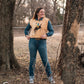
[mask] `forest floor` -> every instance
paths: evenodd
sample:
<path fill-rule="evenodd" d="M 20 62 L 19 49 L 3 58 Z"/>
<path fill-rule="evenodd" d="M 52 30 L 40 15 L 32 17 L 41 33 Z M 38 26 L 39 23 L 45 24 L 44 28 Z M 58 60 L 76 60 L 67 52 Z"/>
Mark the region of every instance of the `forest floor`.
<path fill-rule="evenodd" d="M 21 69 L 19 70 L 11 70 L 4 72 L 0 72 L 0 84 L 29 84 L 29 68 L 28 70 L 29 64 L 29 58 L 30 60 L 29 53 L 28 45 L 29 41 L 24 37 L 26 36 L 20 35 L 22 36 L 17 35 L 19 36 L 14 36 L 14 52 L 17 59 L 21 67 Z M 48 57 L 51 67 L 54 79 L 55 79 L 56 83 L 57 84 L 63 84 L 63 83 L 60 79 L 60 78 L 57 73 L 57 62 L 60 52 L 61 37 L 61 33 L 59 32 L 55 32 L 55 34 L 47 39 L 47 47 Z M 35 68 L 36 66 L 35 73 L 35 83 L 33 84 L 50 84 L 47 79 L 47 78 L 42 62 L 40 58 L 39 53 L 37 53 L 36 65 Z M 81 53 L 84 52 L 84 31 L 83 33 L 84 29 L 83 31 L 79 31 L 78 41 L 78 45 L 81 50 Z M 82 74 L 83 76 L 84 79 L 84 74 Z M 78 83 L 81 84 L 83 83 Z M 82 80 L 84 80 L 83 78 Z M 82 70 L 83 72 L 83 69 Z"/>

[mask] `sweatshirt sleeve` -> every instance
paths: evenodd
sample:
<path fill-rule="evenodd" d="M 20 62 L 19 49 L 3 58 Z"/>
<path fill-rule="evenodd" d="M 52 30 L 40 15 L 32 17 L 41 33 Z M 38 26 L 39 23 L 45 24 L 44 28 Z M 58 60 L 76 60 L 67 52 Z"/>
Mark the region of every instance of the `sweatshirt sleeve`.
<path fill-rule="evenodd" d="M 48 36 L 48 37 L 53 35 L 54 31 L 52 25 L 50 21 L 48 21 L 48 33 L 45 34 Z"/>
<path fill-rule="evenodd" d="M 24 31 L 26 37 L 26 35 L 29 35 L 29 31 L 31 28 L 30 23 L 28 23 L 28 24 Z"/>

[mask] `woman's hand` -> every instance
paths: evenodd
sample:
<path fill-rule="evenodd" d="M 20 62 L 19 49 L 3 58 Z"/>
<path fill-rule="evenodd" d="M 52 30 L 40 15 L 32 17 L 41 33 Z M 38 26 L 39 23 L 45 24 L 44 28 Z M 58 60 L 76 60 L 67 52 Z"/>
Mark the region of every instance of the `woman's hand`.
<path fill-rule="evenodd" d="M 29 41 L 30 37 L 30 36 L 26 35 L 26 37 Z"/>
<path fill-rule="evenodd" d="M 42 39 L 46 39 L 47 37 L 47 35 L 42 35 L 41 37 Z"/>

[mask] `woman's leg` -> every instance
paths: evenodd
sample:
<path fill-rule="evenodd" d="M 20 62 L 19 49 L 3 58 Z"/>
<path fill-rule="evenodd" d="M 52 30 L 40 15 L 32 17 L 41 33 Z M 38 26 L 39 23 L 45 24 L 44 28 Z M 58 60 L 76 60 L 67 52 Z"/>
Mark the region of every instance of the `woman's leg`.
<path fill-rule="evenodd" d="M 30 58 L 29 71 L 29 75 L 33 77 L 34 76 L 34 72 L 36 60 L 37 49 L 35 39 L 30 39 L 29 42 L 29 46 Z"/>
<path fill-rule="evenodd" d="M 38 50 L 41 57 L 43 63 L 48 77 L 50 76 L 52 72 L 51 73 L 51 68 L 47 57 L 47 53 L 46 40 L 41 40 L 40 39 L 39 44 Z"/>

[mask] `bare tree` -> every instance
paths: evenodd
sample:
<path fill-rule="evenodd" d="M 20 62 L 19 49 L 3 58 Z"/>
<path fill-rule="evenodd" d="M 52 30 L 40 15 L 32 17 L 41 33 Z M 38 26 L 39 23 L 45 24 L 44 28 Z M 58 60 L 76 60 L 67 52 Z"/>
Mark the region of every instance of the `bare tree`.
<path fill-rule="evenodd" d="M 62 23 L 62 19 L 59 17 L 63 17 L 62 16 L 59 11 L 61 10 L 56 8 L 60 5 L 58 3 L 57 5 L 57 0 L 16 0 L 16 2 L 14 14 L 14 23 L 13 21 L 14 26 L 26 26 L 25 22 L 24 21 L 24 20 L 27 16 L 30 20 L 31 19 L 34 13 L 35 9 L 39 7 L 43 7 L 44 8 L 46 12 L 46 16 L 50 19 L 53 24 L 57 24 L 60 23 L 58 24 Z"/>
<path fill-rule="evenodd" d="M 20 67 L 14 55 L 13 44 L 13 38 L 12 23 L 14 10 L 15 2 L 15 0 L 0 0 L 0 69 L 5 70 L 13 68 L 20 68 Z"/>
<path fill-rule="evenodd" d="M 79 54 L 80 56 L 80 51 L 77 45 L 78 31 L 79 31 L 80 23 L 83 13 L 84 1 L 84 0 L 67 0 L 66 7 L 65 15 L 64 19 L 64 23 L 62 35 L 61 51 L 60 58 L 59 56 L 60 60 L 58 66 L 60 69 L 58 70 L 61 70 L 61 79 L 63 80 L 64 84 L 76 84 L 76 80 L 77 82 L 76 78 L 78 77 L 77 73 L 78 69 L 78 61 L 79 63 L 78 58 Z M 79 84 L 78 82 L 77 84 Z"/>

